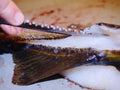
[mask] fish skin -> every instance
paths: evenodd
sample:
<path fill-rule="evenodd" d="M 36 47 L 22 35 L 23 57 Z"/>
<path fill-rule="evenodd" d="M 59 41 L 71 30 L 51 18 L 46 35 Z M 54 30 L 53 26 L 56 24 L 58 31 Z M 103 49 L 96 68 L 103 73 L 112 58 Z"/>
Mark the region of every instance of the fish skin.
<path fill-rule="evenodd" d="M 86 61 L 89 57 L 94 55 L 95 53 L 95 51 L 91 49 L 81 50 L 83 49 L 79 50 L 76 54 L 76 50 L 72 49 L 68 51 L 70 52 L 65 51 L 65 49 L 59 49 L 57 54 L 54 52 L 54 48 L 46 47 L 41 45 L 39 46 L 32 46 L 28 49 L 13 53 L 13 59 L 15 64 L 16 64 L 14 72 L 13 81 L 14 84 L 23 85 L 28 85 L 33 83 L 39 80 L 46 78 L 50 76 L 58 73 L 69 68 L 75 67 L 75 66 L 79 64 L 80 65 L 88 61 Z M 36 49 L 33 47 L 37 47 Z M 93 60 L 90 61 L 93 62 Z"/>
<path fill-rule="evenodd" d="M 90 48 L 75 49 L 73 48 L 57 48 L 40 45 L 29 45 L 29 48 L 13 53 L 13 58 L 14 62 L 16 65 L 14 71 L 13 80 L 11 81 L 15 84 L 22 85 L 27 85 L 32 84 L 36 82 L 44 79 L 45 78 L 49 77 L 58 73 L 64 70 L 75 67 L 82 65 L 111 65 L 116 66 L 119 70 L 120 66 L 119 64 L 120 62 L 119 57 L 120 59 L 120 55 L 117 56 L 118 60 L 116 60 L 116 57 L 112 56 L 113 57 L 111 60 L 111 55 L 114 55 L 112 54 L 107 56 L 103 55 L 101 55 L 101 52 L 95 50 Z M 105 52 L 108 53 L 108 51 Z M 56 50 L 58 51 L 55 51 Z M 119 55 L 119 52 L 118 53 Z"/>
<path fill-rule="evenodd" d="M 76 48 L 59 48 L 51 47 L 40 45 L 28 44 L 29 40 L 26 40 L 26 38 L 18 37 L 10 37 L 0 33 L 0 38 L 1 36 L 0 43 L 0 51 L 4 53 L 12 53 L 13 55 L 13 59 L 15 64 L 14 74 L 12 82 L 15 84 L 22 85 L 27 85 L 31 84 L 40 80 L 48 77 L 58 73 L 63 70 L 78 66 L 83 65 L 105 65 L 111 65 L 116 66 L 119 70 L 120 64 L 117 63 L 120 63 L 120 51 L 101 51 L 90 48 L 80 48 L 82 49 Z M 104 52 L 104 55 L 102 56 L 101 57 L 101 52 Z M 49 38 L 50 40 L 54 38 Z M 4 38 L 4 39 L 1 38 L 5 37 Z M 45 37 L 44 39 L 46 39 Z M 27 42 L 24 42 L 25 41 Z"/>

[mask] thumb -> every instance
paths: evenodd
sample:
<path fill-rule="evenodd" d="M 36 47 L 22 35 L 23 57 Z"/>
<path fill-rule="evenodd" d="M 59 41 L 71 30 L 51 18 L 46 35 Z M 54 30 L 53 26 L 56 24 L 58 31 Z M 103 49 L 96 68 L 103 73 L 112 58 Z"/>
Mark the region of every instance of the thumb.
<path fill-rule="evenodd" d="M 15 4 L 12 0 L 0 0 L 0 17 L 4 18 L 5 20 L 14 25 L 20 25 L 24 20 L 24 16 L 20 10 Z"/>

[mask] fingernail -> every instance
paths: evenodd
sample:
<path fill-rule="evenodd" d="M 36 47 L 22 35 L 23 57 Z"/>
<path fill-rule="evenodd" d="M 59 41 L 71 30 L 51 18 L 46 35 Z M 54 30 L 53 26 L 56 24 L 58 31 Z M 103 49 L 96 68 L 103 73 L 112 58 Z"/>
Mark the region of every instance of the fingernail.
<path fill-rule="evenodd" d="M 16 25 L 20 25 L 24 20 L 24 17 L 22 13 L 21 12 L 17 12 L 15 15 L 15 17 L 14 17 Z"/>

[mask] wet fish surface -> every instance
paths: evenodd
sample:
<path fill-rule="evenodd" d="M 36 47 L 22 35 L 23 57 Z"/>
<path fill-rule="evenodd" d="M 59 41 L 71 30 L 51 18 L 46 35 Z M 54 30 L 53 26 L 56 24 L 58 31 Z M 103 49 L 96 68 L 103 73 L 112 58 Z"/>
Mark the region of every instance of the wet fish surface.
<path fill-rule="evenodd" d="M 48 77 L 70 68 L 79 66 L 84 64 L 85 65 L 111 65 L 116 66 L 119 70 L 120 66 L 120 43 L 119 39 L 120 35 L 120 30 L 118 26 L 117 27 L 117 28 L 110 25 L 109 24 L 105 25 L 97 24 L 99 25 L 94 25 L 90 27 L 84 29 L 83 32 L 86 34 L 74 35 L 70 36 L 64 35 L 53 35 L 52 33 L 50 37 L 46 36 L 49 34 L 43 34 L 43 37 L 40 37 L 40 35 L 30 33 L 23 36 L 18 36 L 14 37 L 10 36 L 6 36 L 4 33 L 0 33 L 1 40 L 0 45 L 0 49 L 1 53 L 12 53 L 14 62 L 16 64 L 14 72 L 13 81 L 11 81 L 15 84 L 22 85 L 28 85 L 33 83 L 37 81 Z M 4 38 L 4 39 L 1 38 L 5 37 Z"/>

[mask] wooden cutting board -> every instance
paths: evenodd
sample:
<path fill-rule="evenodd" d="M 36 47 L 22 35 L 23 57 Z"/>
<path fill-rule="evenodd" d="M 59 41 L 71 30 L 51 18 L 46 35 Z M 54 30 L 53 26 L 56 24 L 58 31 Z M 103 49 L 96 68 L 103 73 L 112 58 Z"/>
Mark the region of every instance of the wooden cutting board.
<path fill-rule="evenodd" d="M 37 22 L 44 24 L 51 24 L 57 26 L 57 25 L 63 27 L 67 27 L 71 24 L 79 24 L 80 28 L 83 28 L 94 24 L 97 23 L 103 22 L 106 23 L 120 25 L 120 0 L 51 0 L 31 0 L 14 0 L 15 2 L 21 9 L 25 15 L 26 20 L 27 19 L 31 19 L 29 20 Z"/>

